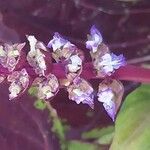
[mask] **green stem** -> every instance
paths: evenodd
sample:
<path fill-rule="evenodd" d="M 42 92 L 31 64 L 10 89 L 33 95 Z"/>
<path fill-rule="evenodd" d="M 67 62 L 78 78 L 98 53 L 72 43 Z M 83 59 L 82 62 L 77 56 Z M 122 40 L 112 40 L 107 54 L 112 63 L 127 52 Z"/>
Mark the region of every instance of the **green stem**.
<path fill-rule="evenodd" d="M 56 109 L 52 107 L 53 106 L 49 103 L 51 102 L 46 102 L 45 100 L 46 105 L 50 115 L 51 121 L 52 119 L 52 123 L 53 125 L 52 130 L 57 136 L 59 140 L 61 148 L 61 150 L 66 150 L 67 148 L 67 142 L 65 136 L 65 130 L 62 122 L 57 113 Z"/>

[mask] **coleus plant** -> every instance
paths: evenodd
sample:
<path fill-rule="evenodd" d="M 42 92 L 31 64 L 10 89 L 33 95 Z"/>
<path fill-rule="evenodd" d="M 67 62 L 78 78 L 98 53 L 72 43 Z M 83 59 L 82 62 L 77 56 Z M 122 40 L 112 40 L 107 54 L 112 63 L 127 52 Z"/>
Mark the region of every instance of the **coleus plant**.
<path fill-rule="evenodd" d="M 32 86 L 37 90 L 36 96 L 40 99 L 46 100 L 50 100 L 58 93 L 60 88 L 64 88 L 67 90 L 69 99 L 75 101 L 78 105 L 79 103 L 88 104 L 93 110 L 94 106 L 94 98 L 97 97 L 97 100 L 102 103 L 109 116 L 114 120 L 122 99 L 124 92 L 124 87 L 120 80 L 128 80 L 140 82 L 150 82 L 150 70 L 126 64 L 125 58 L 122 54 L 118 56 L 111 52 L 107 46 L 103 41 L 101 33 L 97 30 L 95 26 L 92 26 L 88 39 L 86 43 L 86 48 L 90 50 L 86 52 L 91 55 L 91 62 L 85 62 L 84 52 L 78 48 L 73 44 L 69 41 L 63 38 L 59 33 L 55 33 L 52 40 L 51 39 L 47 46 L 42 42 L 37 40 L 33 35 L 28 35 L 27 38 L 30 46 L 30 50 L 26 55 L 25 47 L 25 43 L 9 44 L 4 44 L 0 46 L 0 80 L 1 84 L 5 79 L 10 83 L 9 90 L 9 100 L 12 100 L 18 98 L 27 90 Z M 96 92 L 88 80 L 94 78 L 98 79 L 102 79 L 102 82 L 99 82 L 98 90 Z"/>

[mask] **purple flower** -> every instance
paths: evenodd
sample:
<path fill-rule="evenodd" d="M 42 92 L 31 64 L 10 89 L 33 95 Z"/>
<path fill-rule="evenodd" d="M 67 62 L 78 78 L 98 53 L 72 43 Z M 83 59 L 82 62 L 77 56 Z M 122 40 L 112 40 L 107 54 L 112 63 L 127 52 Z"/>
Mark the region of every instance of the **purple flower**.
<path fill-rule="evenodd" d="M 114 94 L 111 89 L 105 89 L 102 91 L 98 92 L 97 97 L 98 95 L 98 101 L 103 103 L 103 105 L 105 109 L 108 114 L 111 118 L 112 118 L 113 122 L 116 114 L 116 109 L 114 99 Z"/>
<path fill-rule="evenodd" d="M 60 49 L 62 47 L 67 48 L 71 46 L 72 45 L 74 44 L 72 44 L 67 40 L 66 40 L 63 38 L 62 38 L 60 34 L 56 32 L 57 33 L 54 33 L 53 39 L 48 43 L 48 47 L 51 48 L 52 47 L 54 52 L 58 49 Z"/>
<path fill-rule="evenodd" d="M 114 95 L 111 89 L 106 89 L 97 94 L 98 96 L 98 101 L 105 103 L 107 103 L 109 106 L 109 102 L 113 99 Z"/>
<path fill-rule="evenodd" d="M 67 66 L 69 71 L 72 72 L 77 72 L 80 68 L 81 70 L 82 60 L 78 55 L 72 55 L 70 58 L 71 64 L 70 62 Z"/>
<path fill-rule="evenodd" d="M 3 44 L 5 45 L 3 46 L 0 45 L 0 63 L 3 67 L 8 69 L 9 72 L 13 72 L 11 71 L 15 70 L 16 67 L 20 60 L 21 53 L 23 48 L 25 45 L 25 43 L 17 44 L 19 43 L 11 45 L 7 44 Z"/>
<path fill-rule="evenodd" d="M 57 93 L 59 89 L 59 82 L 57 78 L 54 74 L 50 74 L 46 77 L 44 77 L 36 78 L 34 82 L 34 86 L 38 87 L 37 88 L 37 96 L 39 99 L 43 99 L 46 100 L 51 98 L 55 96 Z"/>
<path fill-rule="evenodd" d="M 112 54 L 106 53 L 107 54 L 103 55 L 101 59 L 103 59 L 99 62 L 98 67 L 101 68 L 104 73 L 108 75 L 111 75 L 112 72 L 114 72 L 114 70 L 120 68 L 120 67 L 125 65 L 125 59 L 123 55 L 122 54 L 118 56 L 114 55 L 116 54 L 110 53 Z"/>
<path fill-rule="evenodd" d="M 102 37 L 101 33 L 97 30 L 95 26 L 92 26 L 90 32 L 90 36 L 87 42 L 86 43 L 86 48 L 92 50 L 94 54 L 96 52 L 98 47 L 102 42 Z"/>
<path fill-rule="evenodd" d="M 38 73 L 41 77 L 42 75 L 45 76 L 45 72 L 47 69 L 45 58 L 46 57 L 44 53 L 42 52 L 46 51 L 47 51 L 47 50 L 44 44 L 43 43 L 38 41 L 34 36 L 31 35 L 26 38 L 28 39 L 30 46 L 30 50 L 27 55 L 27 60 L 30 66 L 32 66 L 36 73 L 37 75 Z"/>
<path fill-rule="evenodd" d="M 70 85 L 67 90 L 69 94 L 69 99 L 70 99 L 74 101 L 78 104 L 80 103 L 87 104 L 92 108 L 94 107 L 94 97 L 93 93 L 94 91 L 90 84 L 85 80 L 79 77 L 78 77 L 72 82 L 74 83 Z"/>
<path fill-rule="evenodd" d="M 115 103 L 112 101 L 110 101 L 109 105 L 105 103 L 103 103 L 103 105 L 106 111 L 113 121 L 115 121 L 116 109 Z"/>
<path fill-rule="evenodd" d="M 10 92 L 9 96 L 9 100 L 11 100 L 17 97 L 21 94 L 25 92 L 24 91 L 28 88 L 29 84 L 29 76 L 26 70 L 27 69 L 22 69 L 21 71 L 17 71 L 13 72 L 10 76 L 9 74 L 7 78 L 8 82 L 12 82 L 11 83 L 9 87 L 9 92 Z"/>

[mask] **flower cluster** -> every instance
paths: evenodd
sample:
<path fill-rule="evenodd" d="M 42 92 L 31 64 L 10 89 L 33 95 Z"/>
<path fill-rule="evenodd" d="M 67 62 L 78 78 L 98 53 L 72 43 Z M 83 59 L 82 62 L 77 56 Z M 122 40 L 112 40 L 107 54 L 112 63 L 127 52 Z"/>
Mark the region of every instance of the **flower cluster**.
<path fill-rule="evenodd" d="M 122 83 L 116 79 L 112 79 L 111 76 L 116 70 L 125 65 L 125 59 L 122 54 L 118 56 L 110 52 L 109 48 L 104 44 L 101 33 L 93 25 L 92 27 L 86 43 L 86 48 L 90 50 L 90 54 L 92 59 L 93 70 L 96 74 L 97 78 L 103 78 L 103 82 L 99 83 L 98 92 L 94 91 L 92 86 L 82 75 L 83 70 L 85 61 L 83 51 L 82 51 L 69 41 L 63 38 L 59 33 L 55 33 L 52 40 L 51 39 L 46 47 L 43 42 L 39 41 L 32 35 L 27 36 L 28 42 L 29 42 L 30 50 L 26 55 L 23 50 L 25 47 L 25 43 L 12 45 L 6 44 L 0 46 L 0 63 L 1 67 L 0 74 L 0 82 L 4 81 L 6 78 L 9 83 L 10 81 L 9 92 L 9 99 L 11 100 L 16 98 L 24 93 L 31 86 L 37 88 L 37 97 L 41 99 L 48 100 L 53 98 L 58 92 L 60 88 L 66 88 L 69 98 L 70 99 L 78 104 L 82 103 L 87 104 L 93 109 L 94 107 L 94 99 L 96 95 L 99 102 L 103 103 L 104 108 L 107 112 L 110 117 L 114 120 L 116 114 L 120 104 L 123 94 L 124 90 Z M 51 62 L 53 58 L 63 71 L 64 69 L 64 74 L 63 78 L 59 78 L 57 74 L 53 69 L 56 69 L 54 63 Z M 24 59 L 22 67 L 20 63 L 22 56 L 26 56 Z"/>
<path fill-rule="evenodd" d="M 115 54 L 111 53 L 109 49 L 102 41 L 102 37 L 100 33 L 95 27 L 96 26 L 92 26 L 90 35 L 90 39 L 93 39 L 86 42 L 86 46 L 89 50 L 90 48 L 90 52 L 93 62 L 93 64 L 98 76 L 103 76 L 105 77 L 106 75 L 110 76 L 113 72 L 114 74 L 115 69 L 117 69 L 126 64 L 125 61 L 125 59 L 123 55 L 116 56 Z"/>

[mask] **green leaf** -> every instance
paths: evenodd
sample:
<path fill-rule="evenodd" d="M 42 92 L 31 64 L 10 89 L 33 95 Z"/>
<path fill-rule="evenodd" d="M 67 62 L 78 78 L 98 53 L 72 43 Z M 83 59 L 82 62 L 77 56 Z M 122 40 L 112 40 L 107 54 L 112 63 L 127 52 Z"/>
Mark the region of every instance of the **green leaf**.
<path fill-rule="evenodd" d="M 97 143 L 101 145 L 110 145 L 112 141 L 114 136 L 114 132 L 110 132 L 110 133 L 104 135 L 97 140 Z"/>
<path fill-rule="evenodd" d="M 34 102 L 34 106 L 36 109 L 43 110 L 46 108 L 46 105 L 44 101 L 39 99 Z"/>
<path fill-rule="evenodd" d="M 129 94 L 124 103 L 117 117 L 115 128 L 115 135 L 110 150 L 149 150 L 150 148 L 150 85 L 142 85 L 142 86 L 130 94 Z"/>
<path fill-rule="evenodd" d="M 100 128 L 102 129 L 98 128 L 92 129 L 91 131 L 85 132 L 82 134 L 82 138 L 85 139 L 95 139 L 100 138 L 106 135 L 112 134 L 114 131 L 114 126 L 109 126 L 105 128 Z"/>
<path fill-rule="evenodd" d="M 64 132 L 64 127 L 60 119 L 58 118 L 53 118 L 53 124 L 52 131 L 57 134 L 57 137 L 58 135 L 59 139 L 64 140 L 65 138 L 65 132 L 64 134 L 65 130 Z"/>
<path fill-rule="evenodd" d="M 98 150 L 98 147 L 94 144 L 87 143 L 83 142 L 85 143 L 78 141 L 77 141 L 73 140 L 75 141 L 70 141 L 68 144 L 68 150 Z"/>
<path fill-rule="evenodd" d="M 59 142 L 61 150 L 66 150 L 67 142 L 65 138 L 65 133 L 67 130 L 68 129 L 67 126 L 64 125 L 63 122 L 59 117 L 55 108 L 53 108 L 53 106 L 48 102 L 46 102 L 47 108 L 49 111 L 50 119 L 52 122 L 52 126 L 51 131 L 55 133 L 59 140 Z"/>

